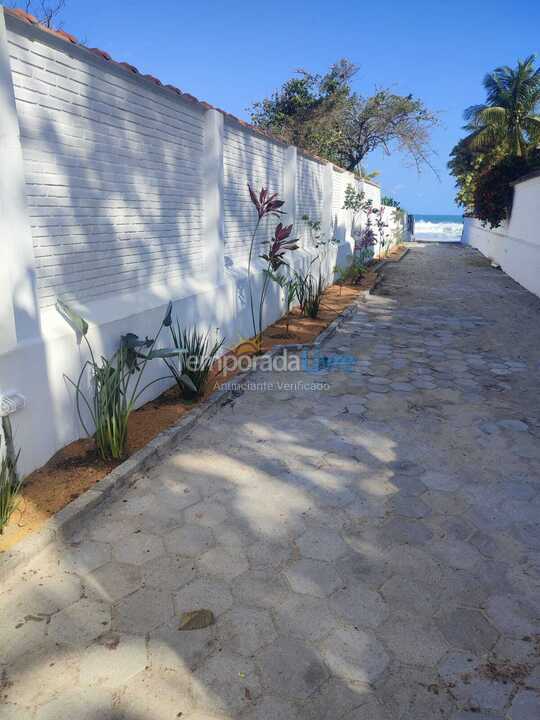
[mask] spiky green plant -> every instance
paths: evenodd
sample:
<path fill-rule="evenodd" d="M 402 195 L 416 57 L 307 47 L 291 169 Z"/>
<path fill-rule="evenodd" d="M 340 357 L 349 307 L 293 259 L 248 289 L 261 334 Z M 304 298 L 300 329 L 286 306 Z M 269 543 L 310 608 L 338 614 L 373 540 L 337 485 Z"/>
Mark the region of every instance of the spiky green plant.
<path fill-rule="evenodd" d="M 133 332 L 122 336 L 119 349 L 115 352 L 110 360 L 103 357 L 97 360 L 87 336 L 89 326 L 85 319 L 76 313 L 66 304 L 59 300 L 56 304 L 57 309 L 64 317 L 80 334 L 86 343 L 90 357 L 84 364 L 77 381 L 66 378 L 75 388 L 76 396 L 76 409 L 82 426 L 88 437 L 92 435 L 89 424 L 85 421 L 83 406 L 87 410 L 95 431 L 93 435 L 99 455 L 105 460 L 117 460 L 125 456 L 127 448 L 129 418 L 139 398 L 151 385 L 167 378 L 160 377 L 141 387 L 141 378 L 149 360 L 176 357 L 182 352 L 176 348 L 154 349 L 162 328 L 170 325 L 172 307 L 170 303 L 154 339 L 140 340 Z M 87 395 L 83 389 L 83 384 L 88 372 L 90 376 L 91 392 Z"/>
<path fill-rule="evenodd" d="M 283 274 L 276 274 L 269 271 L 270 278 L 279 285 L 279 286 L 284 292 L 284 296 L 286 304 L 286 334 L 289 335 L 289 328 L 291 307 L 295 297 L 297 296 L 297 280 L 293 277 L 288 277 Z"/>
<path fill-rule="evenodd" d="M 8 417 L 2 417 L 2 426 L 6 447 L 5 455 L 0 459 L 0 534 L 3 534 L 3 530 L 9 519 L 18 506 L 22 481 L 17 472 L 17 464 L 19 456 L 18 452 L 14 455 L 9 450 L 12 439 L 12 434 L 11 425 Z M 0 437 L 0 452 L 1 450 L 1 435 Z"/>
<path fill-rule="evenodd" d="M 315 319 L 319 314 L 324 287 L 324 285 L 320 273 L 317 279 L 312 275 L 308 277 L 305 288 L 305 298 L 303 312 L 305 316 Z"/>
<path fill-rule="evenodd" d="M 311 272 L 311 268 L 318 259 L 318 255 L 312 259 L 305 271 L 300 271 L 294 270 L 293 274 L 295 291 L 301 312 L 304 313 L 304 310 L 307 297 L 307 286 L 312 275 Z"/>
<path fill-rule="evenodd" d="M 194 328 L 185 329 L 181 327 L 179 321 L 176 319 L 176 328 L 172 323 L 169 328 L 174 347 L 182 351 L 177 366 L 169 360 L 164 361 L 183 395 L 188 398 L 200 397 L 204 392 L 213 363 L 225 340 L 216 339 L 212 344 L 209 331 L 205 333 Z"/>

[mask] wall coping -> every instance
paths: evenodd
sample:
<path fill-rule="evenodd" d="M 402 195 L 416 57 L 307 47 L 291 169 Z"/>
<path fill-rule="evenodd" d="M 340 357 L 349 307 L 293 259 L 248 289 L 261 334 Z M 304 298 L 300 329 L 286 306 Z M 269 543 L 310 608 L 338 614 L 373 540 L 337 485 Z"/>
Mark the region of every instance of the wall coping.
<path fill-rule="evenodd" d="M 533 171 L 522 177 L 510 183 L 511 186 L 515 186 L 533 179 L 540 178 L 540 168 L 539 170 Z"/>

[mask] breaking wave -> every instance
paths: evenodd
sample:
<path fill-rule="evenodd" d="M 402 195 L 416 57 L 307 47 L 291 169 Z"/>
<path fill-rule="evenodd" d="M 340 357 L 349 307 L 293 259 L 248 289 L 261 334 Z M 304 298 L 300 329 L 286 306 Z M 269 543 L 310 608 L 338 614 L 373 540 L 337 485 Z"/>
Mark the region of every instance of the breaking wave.
<path fill-rule="evenodd" d="M 420 240 L 425 239 L 455 241 L 460 239 L 462 234 L 463 226 L 463 222 L 436 222 L 420 220 L 415 222 L 415 237 Z"/>

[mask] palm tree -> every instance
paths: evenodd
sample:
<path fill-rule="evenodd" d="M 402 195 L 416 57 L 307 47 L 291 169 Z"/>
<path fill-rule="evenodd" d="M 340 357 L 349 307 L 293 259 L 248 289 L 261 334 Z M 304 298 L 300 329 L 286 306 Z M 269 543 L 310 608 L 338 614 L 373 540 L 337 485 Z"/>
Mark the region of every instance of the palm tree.
<path fill-rule="evenodd" d="M 518 61 L 516 69 L 506 66 L 499 67 L 485 77 L 483 83 L 487 93 L 487 99 L 485 104 L 471 106 L 465 112 L 465 118 L 468 122 L 466 129 L 472 131 L 467 140 L 474 151 L 503 145 L 511 154 L 518 156 L 526 155 L 529 148 L 540 141 L 540 117 L 537 113 L 540 105 L 540 68 L 535 69 L 534 65 L 536 56 L 532 55 L 522 61 Z"/>

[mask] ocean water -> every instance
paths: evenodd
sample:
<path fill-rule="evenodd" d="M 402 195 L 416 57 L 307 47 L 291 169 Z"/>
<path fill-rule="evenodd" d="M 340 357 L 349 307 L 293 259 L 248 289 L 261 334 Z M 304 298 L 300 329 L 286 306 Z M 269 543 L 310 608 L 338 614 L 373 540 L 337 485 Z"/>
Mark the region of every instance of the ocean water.
<path fill-rule="evenodd" d="M 415 238 L 420 241 L 452 242 L 459 241 L 462 233 L 463 225 L 463 217 L 460 215 L 444 215 L 414 214 L 415 222 Z"/>

